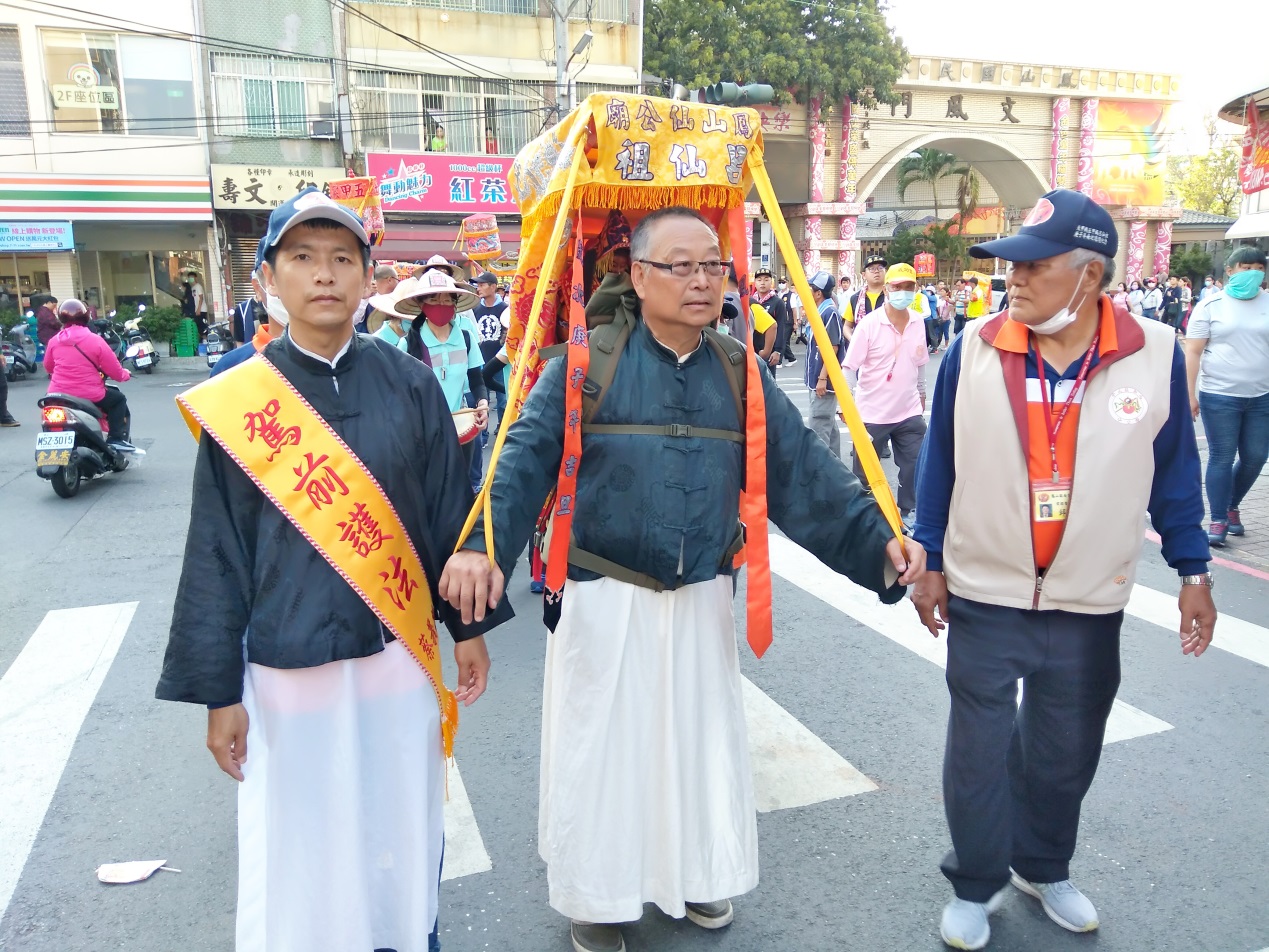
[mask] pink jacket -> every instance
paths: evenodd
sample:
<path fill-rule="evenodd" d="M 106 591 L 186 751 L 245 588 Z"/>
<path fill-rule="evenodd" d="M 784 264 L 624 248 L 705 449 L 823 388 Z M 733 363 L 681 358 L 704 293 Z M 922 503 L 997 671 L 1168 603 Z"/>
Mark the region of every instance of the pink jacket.
<path fill-rule="evenodd" d="M 50 376 L 49 393 L 63 393 L 96 402 L 104 398 L 105 388 L 101 373 L 120 382 L 130 380 L 130 374 L 121 364 L 104 340 L 84 326 L 71 325 L 64 328 L 50 340 L 46 348 L 44 366 Z"/>

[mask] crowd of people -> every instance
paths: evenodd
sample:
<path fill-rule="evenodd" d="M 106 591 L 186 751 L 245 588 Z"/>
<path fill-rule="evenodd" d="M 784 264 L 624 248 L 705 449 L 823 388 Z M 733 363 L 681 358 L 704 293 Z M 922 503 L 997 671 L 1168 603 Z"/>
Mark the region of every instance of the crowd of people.
<path fill-rule="evenodd" d="M 221 362 L 211 383 L 182 396 L 202 425 L 187 546 L 158 697 L 208 706 L 207 747 L 239 786 L 239 948 L 437 949 L 444 773 L 458 710 L 485 692 L 490 664 L 483 633 L 512 617 L 506 586 L 548 503 L 565 521 L 567 557 L 548 573 L 539 834 L 550 905 L 567 918 L 574 952 L 623 952 L 621 924 L 640 918 L 648 901 L 707 930 L 733 923 L 732 899 L 758 885 L 758 839 L 732 603 L 742 511 L 761 492 L 763 512 L 793 541 L 890 604 L 908 595 L 932 636 L 950 627 L 944 793 L 952 848 L 941 867 L 953 890 L 939 928 L 949 947 L 980 950 L 1010 882 L 1068 931 L 1096 930 L 1098 911 L 1070 879 L 1082 801 L 1092 782 L 1119 676 L 1119 636 L 1148 512 L 1179 581 L 1182 652 L 1202 655 L 1215 627 L 1189 369 L 1170 328 L 1136 319 L 1109 298 L 1118 241 L 1108 215 L 1079 192 L 1049 193 L 1052 214 L 975 251 L 1010 261 L 1010 309 L 990 317 L 975 283 L 921 289 L 911 265 L 869 259 L 858 293 L 823 271 L 809 276 L 813 300 L 874 446 L 893 446 L 905 535 L 899 537 L 842 456 L 832 372 L 818 346 L 807 348 L 802 373 L 811 398 L 810 426 L 775 384 L 795 319 L 770 271 L 756 274 L 752 327 L 715 227 L 696 210 L 676 206 L 644 214 L 585 306 L 598 349 L 579 376 L 568 359 L 549 359 L 506 438 L 485 508 L 464 535 L 481 457 L 459 418 L 485 429 L 491 390 L 505 389 L 507 312 L 492 274 L 468 284 L 443 257 L 405 278 L 371 264 L 368 237 L 356 216 L 313 191 L 275 209 L 256 265 L 262 328 L 243 323 L 244 346 Z M 1199 408 L 1247 454 L 1209 502 L 1235 509 L 1253 460 L 1245 437 L 1266 415 L 1245 379 L 1246 335 L 1264 334 L 1263 257 L 1248 256 L 1209 302 L 1190 326 Z M 960 298 L 970 331 L 951 336 L 933 388 L 925 381 L 934 341 L 925 322 L 956 323 Z M 772 642 L 770 617 L 751 614 L 765 567 L 750 559 L 748 640 L 759 656 Z M 433 615 L 454 635 L 458 687 L 451 695 L 441 679 Z"/>

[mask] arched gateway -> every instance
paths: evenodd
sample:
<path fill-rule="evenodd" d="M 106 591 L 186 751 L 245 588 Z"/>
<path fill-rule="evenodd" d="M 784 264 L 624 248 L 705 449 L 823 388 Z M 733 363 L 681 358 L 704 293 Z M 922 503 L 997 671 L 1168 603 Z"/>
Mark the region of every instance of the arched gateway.
<path fill-rule="evenodd" d="M 1134 276 L 1168 271 L 1172 222 L 1182 210 L 1167 203 L 1163 183 L 1171 104 L 1179 98 L 1179 83 L 1174 77 L 1155 73 L 915 56 L 896 85 L 899 103 L 868 107 L 848 101 L 822 110 L 816 101 L 808 107 L 761 107 L 767 141 L 798 138 L 810 145 L 810 188 L 783 209 L 806 267 L 855 274 L 860 243 L 856 234 L 857 216 L 892 203 L 896 165 L 916 148 L 931 147 L 952 153 L 978 171 L 999 211 L 1002 232 L 1014 229 L 1037 198 L 1054 186 L 1080 189 L 1108 208 L 1120 231 L 1119 273 Z M 941 188 L 941 217 L 947 218 L 954 190 L 949 180 Z M 765 242 L 751 247 L 756 256 L 766 252 Z"/>

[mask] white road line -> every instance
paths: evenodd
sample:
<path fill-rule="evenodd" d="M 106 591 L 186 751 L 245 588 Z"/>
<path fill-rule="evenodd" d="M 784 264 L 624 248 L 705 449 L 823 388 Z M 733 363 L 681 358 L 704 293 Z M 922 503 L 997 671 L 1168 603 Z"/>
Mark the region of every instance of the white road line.
<path fill-rule="evenodd" d="M 890 606 L 881 604 L 875 595 L 835 573 L 808 552 L 786 538 L 772 535 L 770 539 L 771 570 L 808 593 L 941 668 L 947 668 L 946 638 L 935 639 L 920 623 L 912 606 L 904 602 Z M 1112 743 L 1172 729 L 1172 725 L 1117 699 L 1112 709 L 1104 743 Z"/>
<path fill-rule="evenodd" d="M 131 602 L 49 612 L 0 681 L 0 790 L 5 790 L 5 803 L 0 812 L 0 920 L 4 916 L 81 728 L 130 624 L 139 603 Z"/>
<path fill-rule="evenodd" d="M 763 812 L 793 808 L 872 791 L 879 788 L 817 736 L 746 678 L 741 678 L 748 732 L 749 750 L 757 810 Z"/>
<path fill-rule="evenodd" d="M 1222 613 L 1218 617 L 1211 647 L 1228 652 L 1263 666 L 1269 667 L 1269 629 Z M 1180 615 L 1176 596 L 1135 585 L 1126 611 L 1133 616 L 1158 625 L 1177 635 L 1180 628 Z"/>
<path fill-rule="evenodd" d="M 456 762 L 452 762 L 449 767 L 448 778 L 449 800 L 444 807 L 444 825 L 445 845 L 441 880 L 446 881 L 492 869 L 492 863 L 483 843 L 465 787 Z"/>

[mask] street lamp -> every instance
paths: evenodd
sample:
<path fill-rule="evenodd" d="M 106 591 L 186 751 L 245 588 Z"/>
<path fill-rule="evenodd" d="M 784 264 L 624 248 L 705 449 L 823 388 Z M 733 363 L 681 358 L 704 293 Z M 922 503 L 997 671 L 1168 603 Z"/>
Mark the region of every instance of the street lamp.
<path fill-rule="evenodd" d="M 594 38 L 594 33 L 589 29 L 583 32 L 583 33 L 574 47 L 565 65 L 565 70 L 570 65 L 573 59 L 582 53 L 590 46 Z"/>

